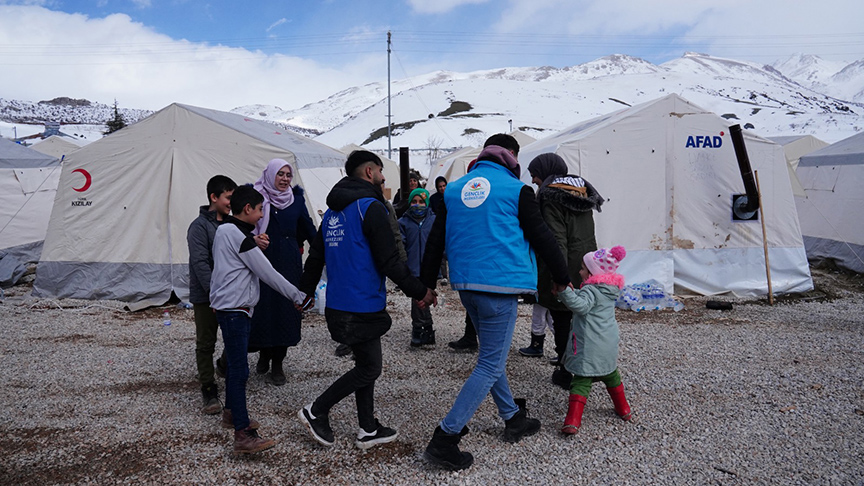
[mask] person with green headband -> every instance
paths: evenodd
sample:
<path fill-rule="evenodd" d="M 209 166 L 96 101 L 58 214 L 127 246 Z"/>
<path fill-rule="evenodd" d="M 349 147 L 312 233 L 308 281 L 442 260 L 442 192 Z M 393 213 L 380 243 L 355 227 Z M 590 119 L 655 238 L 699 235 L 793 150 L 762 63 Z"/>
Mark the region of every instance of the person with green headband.
<path fill-rule="evenodd" d="M 428 203 L 429 199 L 429 192 L 423 188 L 415 188 L 410 192 L 408 200 L 410 204 L 402 217 L 398 221 L 407 256 L 407 265 L 415 277 L 419 275 L 421 265 L 427 240 L 435 218 L 434 212 L 430 210 Z M 435 344 L 435 335 L 430 307 L 420 308 L 412 298 L 411 314 L 412 322 L 412 332 L 410 344 L 414 348 Z"/>

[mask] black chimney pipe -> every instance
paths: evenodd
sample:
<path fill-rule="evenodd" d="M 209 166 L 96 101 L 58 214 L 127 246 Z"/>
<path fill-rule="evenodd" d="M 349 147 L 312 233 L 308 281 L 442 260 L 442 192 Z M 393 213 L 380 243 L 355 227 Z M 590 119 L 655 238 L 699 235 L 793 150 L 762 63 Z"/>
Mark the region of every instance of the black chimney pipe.
<path fill-rule="evenodd" d="M 747 199 L 747 204 L 743 209 L 746 211 L 755 211 L 759 206 L 759 201 L 757 188 L 745 144 L 742 130 L 740 125 L 736 124 L 729 127 L 730 134 L 744 185 Z"/>

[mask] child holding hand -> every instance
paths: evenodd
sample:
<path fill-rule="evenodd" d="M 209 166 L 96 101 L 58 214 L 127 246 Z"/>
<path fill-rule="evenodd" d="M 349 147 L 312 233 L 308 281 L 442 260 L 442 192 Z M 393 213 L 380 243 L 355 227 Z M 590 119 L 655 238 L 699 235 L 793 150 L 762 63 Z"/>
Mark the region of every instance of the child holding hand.
<path fill-rule="evenodd" d="M 631 410 L 624 394 L 624 389 L 617 366 L 619 330 L 615 315 L 615 302 L 624 284 L 624 277 L 616 272 L 620 262 L 626 255 L 625 249 L 619 245 L 609 249 L 602 248 L 584 255 L 580 272 L 583 282 L 579 290 L 568 288 L 558 293 L 558 300 L 573 312 L 570 334 L 563 360 L 564 369 L 574 374 L 570 385 L 569 408 L 561 431 L 565 434 L 576 434 L 580 426 L 583 412 L 593 382 L 602 381 L 606 386 L 614 405 L 616 414 L 624 420 L 631 420 Z"/>

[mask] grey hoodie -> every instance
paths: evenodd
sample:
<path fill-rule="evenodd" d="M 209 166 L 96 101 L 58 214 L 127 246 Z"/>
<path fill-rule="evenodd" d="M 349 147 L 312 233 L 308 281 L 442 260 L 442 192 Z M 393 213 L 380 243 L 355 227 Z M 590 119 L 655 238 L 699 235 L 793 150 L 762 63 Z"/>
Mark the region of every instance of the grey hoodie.
<path fill-rule="evenodd" d="M 275 290 L 296 304 L 301 304 L 306 296 L 275 270 L 255 242 L 251 232 L 255 226 L 229 216 L 227 221 L 217 229 L 213 246 L 214 267 L 210 287 L 210 301 L 212 309 L 221 310 L 241 310 L 252 316 L 254 307 L 258 302 L 260 294 L 259 285 L 259 278 Z"/>

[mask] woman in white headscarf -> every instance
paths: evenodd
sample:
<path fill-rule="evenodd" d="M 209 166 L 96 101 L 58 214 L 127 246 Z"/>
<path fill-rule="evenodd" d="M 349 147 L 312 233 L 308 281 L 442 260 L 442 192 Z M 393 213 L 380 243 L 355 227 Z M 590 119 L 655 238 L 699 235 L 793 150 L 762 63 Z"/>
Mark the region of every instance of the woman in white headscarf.
<path fill-rule="evenodd" d="M 267 235 L 269 242 L 264 252 L 273 267 L 291 283 L 297 285 L 302 271 L 302 250 L 304 241 L 311 241 L 317 231 L 306 207 L 303 188 L 291 185 L 294 170 L 288 162 L 282 159 L 272 159 L 253 188 L 264 196 L 263 215 L 254 232 L 258 235 Z M 249 344 L 250 350 L 260 350 L 260 357 L 256 369 L 258 374 L 267 374 L 266 379 L 271 384 L 281 386 L 287 382 L 282 366 L 288 347 L 296 345 L 300 340 L 301 315 L 290 301 L 261 281 L 260 286 L 260 298 L 253 315 Z"/>

